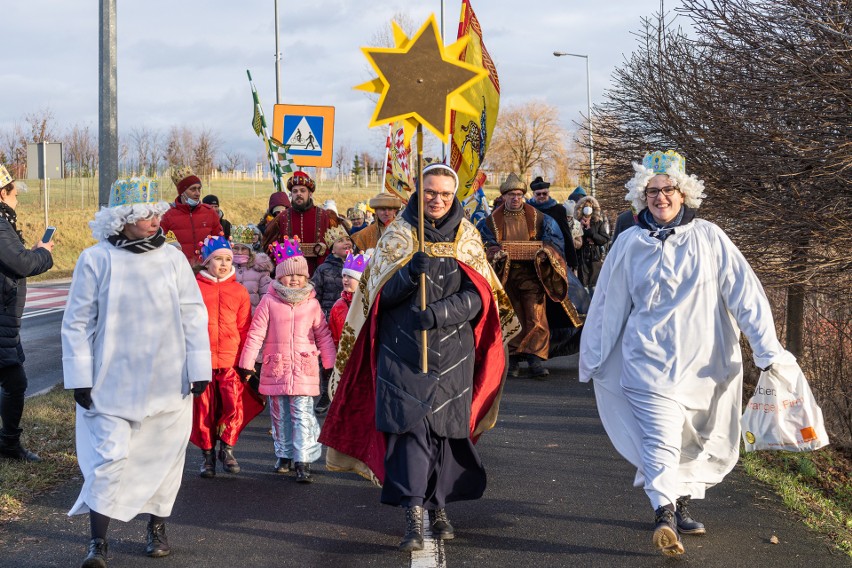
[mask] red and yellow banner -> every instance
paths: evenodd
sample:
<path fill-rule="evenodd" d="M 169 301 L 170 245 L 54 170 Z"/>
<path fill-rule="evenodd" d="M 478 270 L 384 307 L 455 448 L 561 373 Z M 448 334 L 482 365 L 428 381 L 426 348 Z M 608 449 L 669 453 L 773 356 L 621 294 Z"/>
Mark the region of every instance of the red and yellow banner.
<path fill-rule="evenodd" d="M 457 196 L 462 201 L 477 190 L 484 176 L 476 176 L 482 163 L 496 123 L 499 104 L 500 86 L 496 68 L 483 42 L 482 30 L 470 4 L 470 0 L 462 0 L 458 38 L 469 36 L 469 43 L 459 56 L 460 60 L 486 69 L 489 73 L 488 78 L 475 84 L 465 91 L 463 96 L 472 106 L 480 111 L 479 118 L 453 112 L 451 119 L 452 140 L 451 145 L 450 165 L 458 173 L 460 184 Z"/>
<path fill-rule="evenodd" d="M 396 121 L 390 127 L 386 147 L 387 158 L 385 176 L 385 189 L 392 194 L 400 198 L 406 204 L 414 190 L 415 185 L 413 181 L 409 158 L 411 151 L 410 144 L 406 144 L 403 121 Z"/>

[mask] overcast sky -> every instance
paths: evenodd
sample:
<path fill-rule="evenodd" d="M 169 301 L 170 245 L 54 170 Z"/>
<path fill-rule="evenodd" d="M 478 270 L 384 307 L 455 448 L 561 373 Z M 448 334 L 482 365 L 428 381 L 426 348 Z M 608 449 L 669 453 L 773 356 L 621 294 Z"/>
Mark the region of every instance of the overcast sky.
<path fill-rule="evenodd" d="M 120 134 L 142 126 L 164 131 L 173 125 L 204 125 L 219 135 L 225 149 L 240 151 L 253 158 L 263 153 L 262 145 L 251 130 L 252 102 L 245 69 L 251 70 L 267 116 L 271 118 L 275 95 L 273 0 L 118 0 L 118 117 Z M 496 64 L 501 84 L 501 104 L 521 103 L 536 98 L 559 107 L 562 122 L 569 130 L 586 108 L 585 60 L 551 55 L 556 50 L 590 55 L 592 103 L 600 100 L 614 70 L 634 48 L 641 19 L 659 9 L 660 0 L 522 0 L 473 0 L 473 7 L 483 28 L 485 43 Z M 384 135 L 366 128 L 375 104 L 353 86 L 372 79 L 360 47 L 369 46 L 375 33 L 398 12 L 405 12 L 419 25 L 433 12 L 440 21 L 441 0 L 305 0 L 301 2 L 279 1 L 282 102 L 286 103 L 335 106 L 335 142 L 379 155 Z M 4 57 L 0 66 L 0 132 L 30 113 L 49 107 L 62 129 L 76 123 L 98 128 L 98 0 L 21 0 L 3 2 Z M 455 40 L 461 1 L 445 0 L 445 31 L 449 44 Z"/>

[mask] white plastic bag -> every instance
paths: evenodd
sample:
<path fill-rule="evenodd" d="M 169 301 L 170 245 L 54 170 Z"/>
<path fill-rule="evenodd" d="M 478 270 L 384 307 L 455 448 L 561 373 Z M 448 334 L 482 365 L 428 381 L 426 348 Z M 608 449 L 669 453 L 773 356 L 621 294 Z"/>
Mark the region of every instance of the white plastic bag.
<path fill-rule="evenodd" d="M 766 450 L 812 451 L 829 444 L 822 413 L 802 372 L 794 358 L 790 356 L 792 360 L 773 364 L 769 370 L 761 373 L 755 392 L 749 401 L 742 417 L 742 435 L 745 445 L 745 451 Z"/>

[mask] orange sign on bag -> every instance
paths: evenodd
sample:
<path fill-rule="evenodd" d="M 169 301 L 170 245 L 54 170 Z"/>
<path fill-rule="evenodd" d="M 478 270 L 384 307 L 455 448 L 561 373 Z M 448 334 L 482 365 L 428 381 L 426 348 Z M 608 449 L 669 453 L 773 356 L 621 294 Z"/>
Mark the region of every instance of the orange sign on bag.
<path fill-rule="evenodd" d="M 805 427 L 800 430 L 804 442 L 812 441 L 817 439 L 818 437 L 814 428 L 812 427 Z"/>
<path fill-rule="evenodd" d="M 334 107 L 326 106 L 275 104 L 273 113 L 272 136 L 289 147 L 287 152 L 298 166 L 332 167 L 333 152 Z"/>

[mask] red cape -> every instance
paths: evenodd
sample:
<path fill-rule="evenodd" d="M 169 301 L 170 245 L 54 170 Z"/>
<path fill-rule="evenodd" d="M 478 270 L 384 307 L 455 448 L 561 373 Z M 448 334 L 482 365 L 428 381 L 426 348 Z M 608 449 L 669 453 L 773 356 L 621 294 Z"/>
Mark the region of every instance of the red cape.
<path fill-rule="evenodd" d="M 376 408 L 376 359 L 377 315 L 381 292 L 371 307 L 369 316 L 357 338 L 350 358 L 342 374 L 338 388 L 329 410 L 319 438 L 320 443 L 361 461 L 369 467 L 380 483 L 384 482 L 384 460 L 386 452 L 386 434 L 376 430 L 375 412 Z M 499 394 L 506 365 L 498 307 L 493 297 L 490 285 L 478 272 L 460 262 L 460 266 L 473 282 L 482 300 L 482 311 L 472 324 L 474 333 L 474 352 L 475 356 L 470 431 L 474 443 L 479 437 L 472 435 L 479 423 L 491 410 Z"/>

